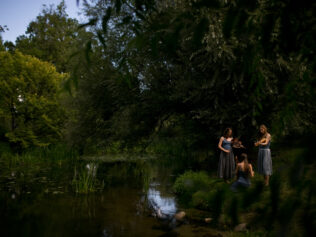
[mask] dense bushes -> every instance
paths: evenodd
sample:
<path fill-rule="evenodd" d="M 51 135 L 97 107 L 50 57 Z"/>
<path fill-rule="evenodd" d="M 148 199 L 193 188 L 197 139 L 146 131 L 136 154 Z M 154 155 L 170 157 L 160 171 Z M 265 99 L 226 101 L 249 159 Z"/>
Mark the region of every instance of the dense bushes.
<path fill-rule="evenodd" d="M 315 183 L 313 176 L 313 166 L 309 161 L 308 149 L 291 149 L 287 148 L 287 150 L 279 153 L 274 159 L 274 170 L 269 187 L 263 187 L 263 178 L 257 174 L 252 180 L 252 184 L 250 188 L 234 193 L 230 190 L 230 185 L 213 178 L 202 172 L 195 172 L 189 171 L 179 176 L 175 182 L 174 186 L 174 190 L 178 196 L 187 206 L 209 211 L 210 215 L 213 219 L 213 224 L 221 228 L 229 227 L 230 228 L 240 223 L 245 222 L 250 230 L 255 231 L 262 230 L 270 235 L 289 236 L 303 235 L 308 236 L 315 231 L 315 197 L 313 193 L 313 187 Z"/>
<path fill-rule="evenodd" d="M 232 126 L 235 133 L 253 139 L 258 125 L 265 122 L 271 130 L 273 135 L 296 134 L 302 135 L 316 130 L 312 120 L 316 113 L 314 85 L 315 81 L 314 61 L 310 56 L 314 45 L 310 44 L 311 10 L 315 6 L 307 2 L 295 4 L 287 1 L 261 1 L 253 3 L 249 1 L 212 1 L 217 3 L 208 5 L 203 1 L 180 0 L 170 3 L 166 1 L 126 1 L 116 0 L 111 2 L 97 1 L 85 5 L 84 10 L 91 20 L 87 25 L 93 25 L 95 36 L 87 49 L 90 53 L 90 68 L 92 73 L 84 74 L 79 85 L 79 91 L 85 92 L 78 96 L 80 121 L 77 131 L 82 131 L 82 140 L 98 135 L 99 139 L 98 144 L 105 146 L 114 141 L 118 141 L 126 147 L 135 145 L 142 141 L 144 145 L 158 139 L 174 144 L 177 148 L 173 150 L 156 143 L 158 150 L 181 154 L 202 149 L 211 150 L 211 144 L 215 144 L 225 126 Z M 284 44 L 289 38 L 293 40 L 291 44 Z M 113 67 L 108 66 L 108 61 L 113 62 Z M 94 57 L 105 59 L 94 61 Z M 95 42 L 96 37 L 100 42 Z"/>

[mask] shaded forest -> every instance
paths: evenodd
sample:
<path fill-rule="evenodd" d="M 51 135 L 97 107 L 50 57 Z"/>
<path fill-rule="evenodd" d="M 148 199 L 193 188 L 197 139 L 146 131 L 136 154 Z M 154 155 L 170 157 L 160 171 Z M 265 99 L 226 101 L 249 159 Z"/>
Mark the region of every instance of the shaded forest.
<path fill-rule="evenodd" d="M 258 124 L 264 123 L 271 127 L 277 140 L 286 135 L 305 136 L 315 132 L 315 60 L 313 56 L 315 51 L 313 32 L 315 4 L 308 1 L 202 1 L 90 1 L 83 1 L 83 12 L 89 21 L 80 25 L 78 21 L 67 16 L 64 1 L 56 8 L 47 6 L 29 25 L 25 34 L 18 37 L 15 43 L 1 42 L 2 59 L 1 96 L 1 133 L 2 141 L 18 147 L 43 146 L 64 141 L 87 152 L 127 149 L 146 150 L 147 146 L 160 147 L 159 143 L 168 140 L 187 150 L 210 150 L 225 127 L 232 126 L 237 136 L 243 135 L 253 141 Z M 54 91 L 45 91 L 49 86 L 38 81 L 26 82 L 28 78 L 23 71 L 9 70 L 23 53 L 52 64 L 65 78 L 58 82 Z M 30 92 L 34 97 L 34 89 L 37 97 L 49 100 L 53 96 L 58 97 L 53 109 L 64 110 L 56 126 L 55 114 L 39 106 L 40 102 L 27 97 Z M 48 140 L 44 130 L 54 130 L 54 134 Z M 33 91 L 24 91 L 23 87 L 34 87 Z M 8 78 L 16 78 L 16 83 L 7 82 Z M 27 85 L 19 85 L 24 78 Z M 11 62 L 6 57 L 12 57 Z"/>

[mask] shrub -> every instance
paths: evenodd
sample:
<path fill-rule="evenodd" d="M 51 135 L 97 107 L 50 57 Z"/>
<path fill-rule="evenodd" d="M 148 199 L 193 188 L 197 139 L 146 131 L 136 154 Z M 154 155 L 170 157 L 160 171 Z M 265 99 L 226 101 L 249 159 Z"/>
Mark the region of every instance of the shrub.
<path fill-rule="evenodd" d="M 204 172 L 198 172 L 188 171 L 178 177 L 174 185 L 174 191 L 178 194 L 182 194 L 189 193 L 193 194 L 195 192 L 200 190 L 204 190 L 210 187 L 210 183 L 208 175 Z"/>

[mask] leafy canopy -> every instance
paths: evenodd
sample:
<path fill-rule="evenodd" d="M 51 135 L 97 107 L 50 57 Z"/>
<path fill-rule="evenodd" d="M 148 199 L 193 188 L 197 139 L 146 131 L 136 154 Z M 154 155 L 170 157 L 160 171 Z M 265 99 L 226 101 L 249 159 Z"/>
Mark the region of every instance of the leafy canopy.
<path fill-rule="evenodd" d="M 61 136 L 61 130 L 65 118 L 65 114 L 63 109 L 58 102 L 58 91 L 62 81 L 66 79 L 67 74 L 59 74 L 56 70 L 54 66 L 47 62 L 43 62 L 36 58 L 31 56 L 25 55 L 17 51 L 14 53 L 4 51 L 0 53 L 0 113 L 1 123 L 3 136 L 11 142 L 25 148 L 31 146 L 46 146 L 57 141 Z"/>

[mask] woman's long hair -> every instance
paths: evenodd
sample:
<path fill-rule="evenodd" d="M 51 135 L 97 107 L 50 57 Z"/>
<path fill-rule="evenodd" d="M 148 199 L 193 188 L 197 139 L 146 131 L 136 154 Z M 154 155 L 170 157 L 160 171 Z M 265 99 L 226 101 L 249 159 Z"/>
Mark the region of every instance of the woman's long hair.
<path fill-rule="evenodd" d="M 229 131 L 231 131 L 233 130 L 229 127 L 225 129 L 223 135 L 225 138 L 228 138 Z"/>
<path fill-rule="evenodd" d="M 238 157 L 239 164 L 240 162 L 244 162 L 244 171 L 248 176 L 250 172 L 250 169 L 248 161 L 247 154 L 243 153 Z"/>
<path fill-rule="evenodd" d="M 263 124 L 261 124 L 259 128 L 259 139 L 265 138 L 267 133 L 268 133 L 268 131 L 267 127 Z M 263 133 L 260 132 L 260 129 L 261 127 L 264 128 L 265 132 Z"/>

